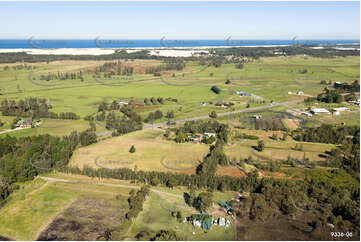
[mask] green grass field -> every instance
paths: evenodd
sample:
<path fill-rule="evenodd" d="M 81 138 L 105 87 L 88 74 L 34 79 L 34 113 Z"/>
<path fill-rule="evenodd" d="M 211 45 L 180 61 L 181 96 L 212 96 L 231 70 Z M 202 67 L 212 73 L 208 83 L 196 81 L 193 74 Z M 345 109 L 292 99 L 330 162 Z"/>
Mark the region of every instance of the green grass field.
<path fill-rule="evenodd" d="M 164 131 L 147 129 L 135 132 L 121 136 L 104 140 L 90 146 L 80 148 L 75 151 L 68 165 L 82 168 L 86 165 L 95 168 L 117 168 L 126 167 L 132 169 L 151 171 L 180 172 L 190 174 L 194 174 L 196 166 L 208 152 L 208 145 L 202 144 L 184 143 L 178 144 L 171 140 L 166 140 L 163 136 Z M 286 141 L 276 141 L 271 139 L 273 132 L 281 138 L 283 133 L 279 131 L 251 130 L 245 129 L 238 132 L 254 135 L 265 142 L 265 149 L 261 152 L 256 151 L 253 147 L 257 145 L 258 140 L 237 139 L 233 139 L 224 148 L 226 154 L 230 159 L 239 161 L 247 158 L 250 156 L 257 160 L 263 161 L 272 160 L 286 160 L 290 157 L 294 159 L 300 159 L 307 158 L 313 161 L 323 161 L 322 155 L 336 146 L 328 144 L 301 142 L 297 142 L 288 137 Z M 223 167 L 219 166 L 217 174 L 221 175 L 242 176 L 245 174 L 235 168 L 229 166 Z M 136 153 L 129 153 L 130 145 L 134 145 L 136 149 Z M 294 150 L 296 145 L 302 145 L 302 151 Z"/>
<path fill-rule="evenodd" d="M 163 82 L 161 78 L 150 75 L 136 74 L 129 80 L 101 80 L 106 84 L 116 84 L 112 86 L 101 84 L 90 74 L 85 74 L 84 83 L 79 80 L 51 81 L 47 82 L 38 80 L 34 81 L 29 80 L 30 71 L 9 69 L 0 71 L 1 99 L 19 99 L 30 96 L 46 98 L 52 103 L 54 112 L 74 112 L 83 117 L 96 111 L 98 103 L 102 101 L 123 100 L 127 101 L 134 97 L 142 100 L 146 97 L 170 97 L 179 99 L 178 104 L 170 102 L 158 108 L 164 112 L 174 110 L 177 118 L 190 117 L 208 114 L 212 110 L 220 111 L 224 109 L 210 105 L 200 107 L 200 102 L 233 101 L 237 104 L 234 108 L 244 108 L 248 100 L 237 96 L 235 91 L 242 90 L 262 97 L 269 101 L 283 101 L 292 100 L 299 97 L 287 94 L 288 91 L 296 92 L 300 90 L 309 95 L 317 95 L 325 86 L 318 84 L 321 80 L 344 81 L 352 81 L 359 78 L 359 58 L 353 57 L 326 59 L 296 56 L 288 57 L 261 58 L 257 61 L 245 64 L 243 69 L 236 69 L 234 64 L 223 64 L 220 68 L 200 66 L 193 62 L 188 63 L 186 68 L 181 72 L 169 72 L 164 74 L 167 82 L 176 85 L 169 85 Z M 37 76 L 49 72 L 86 70 L 97 65 L 94 61 L 60 61 L 51 63 L 30 64 L 39 67 L 33 71 L 32 75 Z M 219 85 L 222 90 L 221 94 L 217 95 L 210 91 L 211 85 Z M 144 61 L 140 61 L 139 65 L 155 65 Z M 300 69 L 308 69 L 306 74 L 299 74 Z M 232 84 L 226 86 L 225 82 L 227 78 L 231 80 Z M 172 78 L 173 73 L 177 75 Z"/>
<path fill-rule="evenodd" d="M 161 136 L 165 131 L 147 129 L 135 132 L 122 136 L 104 140 L 90 146 L 84 147 L 75 151 L 69 164 L 71 166 L 77 166 L 81 168 L 86 165 L 96 168 L 104 167 L 107 168 L 114 168 L 125 167 L 133 169 L 136 166 L 138 170 L 175 171 L 166 167 L 182 168 L 181 172 L 190 173 L 194 173 L 196 165 L 201 161 L 209 149 L 207 145 L 186 143 L 182 144 L 177 144 L 173 141 L 167 141 Z M 135 146 L 137 152 L 133 153 L 128 152 L 132 144 Z"/>
<path fill-rule="evenodd" d="M 32 182 L 29 186 L 25 185 L 25 188 L 13 194 L 10 199 L 0 211 L 0 234 L 15 240 L 35 240 L 43 226 L 49 222 L 76 197 L 76 192 L 68 192 L 53 186 L 47 186 L 42 182 L 37 180 Z M 39 208 L 39 212 L 35 210 Z"/>
<path fill-rule="evenodd" d="M 92 203 L 86 207 L 82 207 L 83 210 L 88 211 L 89 216 L 93 213 L 100 213 L 100 209 L 95 206 L 96 204 L 115 203 L 115 195 L 122 195 L 124 198 L 119 205 L 127 207 L 127 203 L 126 199 L 130 190 L 126 188 L 97 186 L 97 185 L 67 183 L 59 182 L 47 182 L 40 179 L 23 184 L 21 189 L 12 194 L 5 205 L 0 211 L 0 235 L 16 240 L 36 240 L 40 234 L 42 230 L 46 229 L 57 216 L 62 216 L 64 211 L 70 207 L 74 207 L 78 200 L 91 199 Z M 77 219 L 77 213 L 74 213 L 72 219 Z"/>

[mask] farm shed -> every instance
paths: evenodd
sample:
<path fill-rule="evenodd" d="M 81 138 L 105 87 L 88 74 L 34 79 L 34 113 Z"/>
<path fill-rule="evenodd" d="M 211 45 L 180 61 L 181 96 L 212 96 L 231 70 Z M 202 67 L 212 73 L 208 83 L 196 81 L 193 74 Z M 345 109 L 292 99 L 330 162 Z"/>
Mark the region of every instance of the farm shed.
<path fill-rule="evenodd" d="M 315 108 L 310 111 L 314 114 L 330 114 L 330 113 L 327 109 L 321 108 Z"/>

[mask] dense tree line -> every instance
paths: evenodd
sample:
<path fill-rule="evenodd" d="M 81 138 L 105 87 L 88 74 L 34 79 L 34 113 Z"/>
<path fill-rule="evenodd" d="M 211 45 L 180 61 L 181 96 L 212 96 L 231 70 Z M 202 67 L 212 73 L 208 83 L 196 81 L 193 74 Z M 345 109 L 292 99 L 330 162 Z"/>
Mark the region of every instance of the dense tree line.
<path fill-rule="evenodd" d="M 36 118 L 43 118 L 64 119 L 71 119 L 76 120 L 81 118 L 73 112 L 63 112 L 59 114 L 49 111 L 52 107 L 50 103 L 46 99 L 31 97 L 29 98 L 25 98 L 24 100 L 20 99 L 19 101 L 11 100 L 6 99 L 2 101 L 1 106 L 2 115 L 7 116 L 29 117 Z"/>
<path fill-rule="evenodd" d="M 128 200 L 129 208 L 129 209 L 125 216 L 128 220 L 134 220 L 143 209 L 143 204 L 150 192 L 150 190 L 148 186 L 144 186 L 139 190 L 137 191 L 133 189 L 130 192 L 130 196 Z"/>
<path fill-rule="evenodd" d="M 337 91 L 333 90 L 329 90 L 326 88 L 324 93 L 322 93 L 317 96 L 317 100 L 321 102 L 330 103 L 342 103 L 344 101 L 344 97 Z"/>
<path fill-rule="evenodd" d="M 351 56 L 359 56 L 360 52 L 356 50 L 338 50 L 334 48 L 330 47 L 326 47 L 322 49 L 316 49 L 308 48 L 312 46 L 303 46 L 299 45 L 297 46 L 275 47 L 253 47 L 255 48 L 242 47 L 222 48 L 212 49 L 211 52 L 213 55 L 220 56 L 224 56 L 246 57 L 250 59 L 257 59 L 261 57 L 266 57 L 277 56 L 276 52 L 285 53 L 283 54 L 288 56 L 295 55 L 307 55 L 315 57 L 326 58 L 331 58 L 337 56 L 344 56 L 342 57 Z"/>
<path fill-rule="evenodd" d="M 167 101 L 171 101 L 176 102 L 179 101 L 177 99 L 167 98 L 165 99 L 162 97 L 155 98 L 155 97 L 148 98 L 146 97 L 143 102 L 141 101 L 130 100 L 128 104 L 121 105 L 115 100 L 114 100 L 110 103 L 108 103 L 104 101 L 100 102 L 98 106 L 98 112 L 109 111 L 113 111 L 120 110 L 124 106 L 129 107 L 133 107 L 147 105 L 152 105 L 165 104 L 166 99 Z"/>
<path fill-rule="evenodd" d="M 117 62 L 109 62 L 105 63 L 102 65 L 95 68 L 94 73 L 99 76 L 100 74 L 100 72 L 102 72 L 104 77 L 108 77 L 109 78 L 113 75 L 125 75 L 129 76 L 133 75 L 134 71 L 134 67 L 127 65 L 122 65 L 119 59 L 118 60 Z"/>
<path fill-rule="evenodd" d="M 354 133 L 352 138 L 347 138 L 343 141 L 341 146 L 331 150 L 330 154 L 327 158 L 326 162 L 334 167 L 342 168 L 343 169 L 355 177 L 359 179 L 360 167 L 360 131 L 359 129 Z"/>
<path fill-rule="evenodd" d="M 83 146 L 96 142 L 96 138 L 95 133 L 90 130 L 79 133 L 74 131 L 69 136 L 65 136 L 61 138 L 48 135 L 33 136 L 21 138 L 17 138 L 9 136 L 0 139 L 0 202 L 6 198 L 14 189 L 14 182 L 22 182 L 33 179 L 36 175 L 66 166 L 75 148 L 80 144 Z"/>
<path fill-rule="evenodd" d="M 149 113 L 147 119 L 146 117 L 145 122 L 152 123 L 156 120 L 160 120 L 163 116 L 163 114 L 160 110 L 156 110 L 154 113 L 152 112 Z"/>
<path fill-rule="evenodd" d="M 298 129 L 292 132 L 292 136 L 295 140 L 299 141 L 312 142 L 324 143 L 341 144 L 347 139 L 347 136 L 356 136 L 359 131 L 359 127 L 355 126 L 345 126 L 339 127 L 332 125 L 326 124 L 322 124 L 320 127 L 303 129 Z"/>
<path fill-rule="evenodd" d="M 140 130 L 143 128 L 143 121 L 141 116 L 135 112 L 134 107 L 135 106 L 129 105 L 125 105 L 119 110 L 124 114 L 124 118 L 117 122 L 111 123 L 107 122 L 107 127 L 109 127 L 115 129 L 115 131 L 113 131 L 113 136 L 116 136 L 128 133 L 133 131 Z"/>
<path fill-rule="evenodd" d="M 181 59 L 180 61 L 176 62 L 167 63 L 162 65 L 160 65 L 153 67 L 148 67 L 145 72 L 147 74 L 154 74 L 159 73 L 163 71 L 167 71 L 174 70 L 180 71 L 184 69 L 185 67 L 185 62 Z"/>
<path fill-rule="evenodd" d="M 223 145 L 222 141 L 217 141 L 215 145 L 211 145 L 210 147 L 210 151 L 204 158 L 202 163 L 197 167 L 196 172 L 198 175 L 211 177 L 215 175 L 217 168 L 218 164 L 224 166 L 229 164 L 229 161 L 223 149 Z"/>
<path fill-rule="evenodd" d="M 355 80 L 352 84 L 344 83 L 334 83 L 334 88 L 337 90 L 344 92 L 359 92 L 360 90 L 360 85 L 358 80 Z"/>

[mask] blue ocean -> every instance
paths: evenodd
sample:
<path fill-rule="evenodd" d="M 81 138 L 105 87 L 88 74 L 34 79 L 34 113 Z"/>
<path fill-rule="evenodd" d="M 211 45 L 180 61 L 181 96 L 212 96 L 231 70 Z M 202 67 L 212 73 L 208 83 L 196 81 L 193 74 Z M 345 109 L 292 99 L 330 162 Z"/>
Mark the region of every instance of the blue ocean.
<path fill-rule="evenodd" d="M 178 40 L 162 38 L 158 40 L 147 40 L 103 39 L 99 38 L 85 40 L 47 39 L 32 38 L 26 39 L 0 39 L 0 49 L 25 49 L 44 48 L 48 49 L 63 48 L 145 48 L 176 47 L 201 47 L 238 46 L 267 46 L 290 45 L 294 44 L 309 45 L 330 45 L 353 44 L 359 44 L 360 40 L 239 40 L 228 38 L 224 40 Z"/>

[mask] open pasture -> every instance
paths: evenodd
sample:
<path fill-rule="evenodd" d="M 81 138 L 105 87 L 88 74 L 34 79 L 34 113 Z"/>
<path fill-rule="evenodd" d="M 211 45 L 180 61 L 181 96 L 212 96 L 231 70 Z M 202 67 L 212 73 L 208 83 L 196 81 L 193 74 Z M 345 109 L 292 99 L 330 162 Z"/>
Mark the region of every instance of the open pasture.
<path fill-rule="evenodd" d="M 104 140 L 90 146 L 77 149 L 74 153 L 68 165 L 82 168 L 86 165 L 95 168 L 106 168 L 110 169 L 121 168 L 126 168 L 150 171 L 179 172 L 193 175 L 198 164 L 209 151 L 207 145 L 203 144 L 184 143 L 178 144 L 173 141 L 166 140 L 163 136 L 163 131 L 147 129 L 139 131 L 129 134 Z M 297 142 L 288 137 L 286 141 L 276 141 L 271 139 L 272 134 L 277 134 L 279 138 L 283 135 L 283 131 L 247 130 L 243 129 L 239 132 L 258 137 L 265 142 L 265 148 L 263 152 L 259 152 L 253 147 L 257 146 L 257 140 L 239 139 L 233 139 L 229 144 L 224 147 L 226 155 L 231 159 L 239 161 L 251 157 L 259 161 L 272 160 L 281 160 L 285 161 L 289 158 L 301 160 L 307 158 L 311 161 L 322 161 L 326 151 L 329 151 L 336 146 L 329 144 Z M 246 174 L 235 167 L 229 166 L 218 166 L 217 171 L 217 175 L 226 175 L 239 177 Z M 132 144 L 135 146 L 137 152 L 133 153 L 128 152 Z M 302 150 L 295 150 L 296 145 L 302 147 Z"/>
<path fill-rule="evenodd" d="M 92 145 L 78 149 L 74 153 L 70 161 L 69 166 L 75 166 L 82 168 L 86 165 L 96 168 L 119 168 L 123 167 L 147 171 L 168 171 L 188 173 L 192 174 L 199 163 L 208 152 L 208 146 L 203 144 L 190 144 L 192 143 L 177 144 L 173 141 L 167 141 L 162 137 L 163 131 L 147 129 L 147 130 L 137 131 L 123 136 L 107 139 Z M 133 144 L 136 149 L 136 153 L 130 153 L 129 150 Z"/>
<path fill-rule="evenodd" d="M 241 132 L 246 134 L 255 136 L 259 137 L 259 140 L 263 140 L 265 144 L 264 150 L 261 153 L 253 148 L 257 146 L 257 140 L 253 140 L 243 139 L 240 140 L 234 139 L 230 145 L 225 146 L 225 151 L 227 155 L 231 158 L 236 158 L 236 160 L 245 159 L 251 156 L 255 159 L 260 161 L 275 160 L 282 160 L 284 161 L 290 158 L 302 160 L 302 159 L 307 158 L 311 161 L 322 161 L 325 159 L 321 156 L 326 154 L 324 153 L 330 150 L 336 146 L 332 144 L 301 142 L 294 141 L 291 137 L 287 137 L 287 141 L 275 140 L 271 139 L 272 134 L 276 134 L 280 139 L 284 133 L 280 131 L 249 130 L 242 130 Z M 298 146 L 302 146 L 302 150 L 295 150 L 296 145 Z"/>
<path fill-rule="evenodd" d="M 105 231 L 101 229 L 110 228 L 117 225 L 123 219 L 128 206 L 127 199 L 130 189 L 117 187 L 107 187 L 80 183 L 46 182 L 40 179 L 36 179 L 21 186 L 21 189 L 12 194 L 9 200 L 0 211 L 0 235 L 16 240 L 37 240 L 35 239 L 48 240 L 52 238 L 71 240 L 76 238 L 94 240 L 100 239 Z"/>
<path fill-rule="evenodd" d="M 46 63 L 27 64 L 38 67 L 32 70 L 15 70 L 11 68 L 7 70 L 1 68 L 0 73 L 1 99 L 19 99 L 31 96 L 46 98 L 50 100 L 54 112 L 74 112 L 83 117 L 96 111 L 98 102 L 105 101 L 111 102 L 113 100 L 125 101 L 135 98 L 142 100 L 146 97 L 178 98 L 178 103 L 168 103 L 158 108 L 165 112 L 171 110 L 175 111 L 176 117 L 182 118 L 208 114 L 212 110 L 220 111 L 224 109 L 209 104 L 200 108 L 200 102 L 233 101 L 237 105 L 233 108 L 243 108 L 249 100 L 236 94 L 237 89 L 262 97 L 267 101 L 284 101 L 303 98 L 301 96 L 289 95 L 287 91 L 296 92 L 300 90 L 307 95 L 316 95 L 325 87 L 319 84 L 320 80 L 343 81 L 350 81 L 359 78 L 359 59 L 355 57 L 324 59 L 298 56 L 284 57 L 262 58 L 256 61 L 244 64 L 243 69 L 237 69 L 234 64 L 224 64 L 220 67 L 208 66 L 201 66 L 195 62 L 188 62 L 184 70 L 180 71 L 167 71 L 163 73 L 163 77 L 156 77 L 150 74 L 136 73 L 132 76 L 113 76 L 109 78 L 94 78 L 92 74 L 87 74 L 86 70 L 101 65 L 105 61 L 61 61 Z M 37 79 L 41 74 L 63 72 L 84 70 L 84 80 L 56 80 L 46 81 Z M 161 63 L 158 61 L 134 60 L 133 65 L 153 66 Z M 211 85 L 218 85 L 221 89 L 221 93 L 217 95 L 210 90 Z M 304 75 L 299 72 L 304 69 L 308 70 Z M 231 80 L 231 84 L 224 84 L 227 79 Z M 166 84 L 162 79 L 166 80 Z"/>

